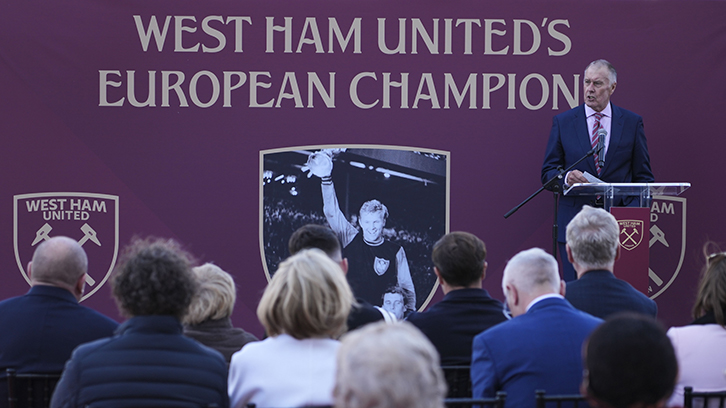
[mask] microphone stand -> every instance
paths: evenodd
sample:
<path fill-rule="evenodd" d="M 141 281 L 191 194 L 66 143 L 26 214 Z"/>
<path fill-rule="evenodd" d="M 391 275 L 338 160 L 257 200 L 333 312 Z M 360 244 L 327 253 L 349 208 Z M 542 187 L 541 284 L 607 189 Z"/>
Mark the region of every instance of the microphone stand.
<path fill-rule="evenodd" d="M 560 190 L 558 181 L 565 175 L 585 159 L 592 156 L 597 152 L 602 150 L 602 147 L 598 146 L 590 150 L 578 160 L 567 168 L 563 170 L 562 166 L 557 167 L 558 173 L 542 185 L 538 190 L 508 212 L 504 216 L 505 219 L 513 214 L 530 201 L 545 189 L 550 189 L 553 191 L 554 203 L 554 219 L 552 235 L 553 245 L 552 255 L 557 257 L 557 241 L 559 225 L 558 224 L 558 209 Z"/>

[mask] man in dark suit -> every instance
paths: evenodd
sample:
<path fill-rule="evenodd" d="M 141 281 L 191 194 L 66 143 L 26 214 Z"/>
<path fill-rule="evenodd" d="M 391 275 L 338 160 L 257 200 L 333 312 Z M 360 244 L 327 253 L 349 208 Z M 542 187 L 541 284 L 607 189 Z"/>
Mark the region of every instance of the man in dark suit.
<path fill-rule="evenodd" d="M 609 100 L 617 85 L 617 73 L 611 64 L 604 60 L 596 60 L 588 65 L 584 74 L 584 104 L 554 117 L 541 172 L 542 184 L 559 173 L 560 169 L 566 169 L 598 144 L 599 137 L 604 136 L 602 153 L 585 160 L 565 175 L 564 180 L 560 181 L 560 190 L 577 183 L 589 183 L 583 173 L 587 172 L 605 182 L 654 182 L 654 177 L 651 170 L 642 117 L 634 113 L 611 104 Z M 575 273 L 572 266 L 567 260 L 565 248 L 565 227 L 584 204 L 597 205 L 596 197 L 583 197 L 561 196 L 558 210 L 558 240 L 565 281 L 575 280 Z M 633 199 L 618 199 L 613 205 L 620 206 L 631 204 Z M 596 163 L 597 159 L 601 161 L 602 166 Z"/>
<path fill-rule="evenodd" d="M 619 228 L 617 221 L 609 212 L 586 205 L 572 220 L 567 227 L 567 240 L 566 249 L 568 258 L 577 272 L 578 280 L 567 282 L 566 299 L 576 308 L 597 317 L 604 319 L 617 312 L 630 311 L 648 315 L 655 318 L 657 314 L 657 307 L 656 303 L 624 281 L 616 278 L 613 273 L 615 261 L 620 257 Z"/>
<path fill-rule="evenodd" d="M 424 313 L 413 313 L 407 320 L 420 329 L 433 343 L 440 355 L 442 365 L 471 365 L 471 346 L 474 337 L 485 330 L 506 320 L 502 303 L 490 297 L 487 291 L 482 288 L 487 266 L 485 245 L 478 237 L 466 232 L 452 232 L 441 238 L 433 247 L 432 258 L 434 265 L 434 271 L 445 297 Z"/>
<path fill-rule="evenodd" d="M 313 224 L 307 224 L 295 231 L 291 236 L 288 242 L 288 248 L 291 256 L 304 249 L 315 248 L 319 249 L 326 253 L 331 259 L 340 265 L 344 273 L 347 273 L 348 267 L 348 259 L 342 257 L 341 246 L 337 236 L 333 230 L 325 226 Z M 356 329 L 366 324 L 382 320 L 384 320 L 392 322 L 396 320 L 395 316 L 385 310 L 374 306 L 362 299 L 356 298 L 358 305 L 352 308 L 347 320 L 348 331 Z"/>
<path fill-rule="evenodd" d="M 549 394 L 578 394 L 582 376 L 582 364 L 581 351 L 583 342 L 602 321 L 571 306 L 562 296 L 565 292 L 565 283 L 560 280 L 556 259 L 537 247 L 518 253 L 505 266 L 502 284 L 513 319 L 486 330 L 474 338 L 471 374 L 474 398 L 493 398 L 498 390 L 507 392 L 507 406 L 521 408 L 535 407 L 535 391 L 540 389 Z"/>
<path fill-rule="evenodd" d="M 31 289 L 25 295 L 8 299 L 0 303 L 0 362 L 0 401 L 7 401 L 6 368 L 15 368 L 18 373 L 60 373 L 73 350 L 80 344 L 112 336 L 118 324 L 107 317 L 78 303 L 84 292 L 88 261 L 85 253 L 75 240 L 65 237 L 52 237 L 38 246 L 27 268 L 31 281 Z"/>

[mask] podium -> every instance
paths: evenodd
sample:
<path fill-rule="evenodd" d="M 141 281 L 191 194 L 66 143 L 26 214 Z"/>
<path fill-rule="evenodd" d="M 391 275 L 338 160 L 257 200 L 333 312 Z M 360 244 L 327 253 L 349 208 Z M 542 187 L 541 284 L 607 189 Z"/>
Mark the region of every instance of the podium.
<path fill-rule="evenodd" d="M 649 272 L 650 211 L 652 197 L 657 196 L 678 196 L 690 187 L 690 183 L 580 183 L 572 186 L 564 190 L 563 194 L 571 196 L 603 196 L 604 208 L 612 214 L 618 222 L 620 230 L 620 246 L 621 258 L 615 262 L 614 272 L 617 277 L 628 282 L 636 289 L 648 296 Z M 637 197 L 637 206 L 621 207 L 612 206 L 615 200 L 624 197 Z"/>

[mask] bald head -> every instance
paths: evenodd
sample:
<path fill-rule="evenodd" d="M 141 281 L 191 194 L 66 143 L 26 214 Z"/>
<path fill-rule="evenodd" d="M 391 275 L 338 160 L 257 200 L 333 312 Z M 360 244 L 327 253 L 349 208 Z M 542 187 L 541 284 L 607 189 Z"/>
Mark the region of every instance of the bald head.
<path fill-rule="evenodd" d="M 61 287 L 71 291 L 78 282 L 80 278 L 84 276 L 87 271 L 88 265 L 88 260 L 85 252 L 76 240 L 66 237 L 57 236 L 49 239 L 40 244 L 35 251 L 28 269 L 31 275 L 32 285 L 49 285 Z"/>
<path fill-rule="evenodd" d="M 513 316 L 517 316 L 526 312 L 526 309 L 530 302 L 540 296 L 550 294 L 559 294 L 564 295 L 564 283 L 560 280 L 557 261 L 553 256 L 538 248 L 533 248 L 518 253 L 510 259 L 505 268 L 502 281 L 502 287 Z"/>

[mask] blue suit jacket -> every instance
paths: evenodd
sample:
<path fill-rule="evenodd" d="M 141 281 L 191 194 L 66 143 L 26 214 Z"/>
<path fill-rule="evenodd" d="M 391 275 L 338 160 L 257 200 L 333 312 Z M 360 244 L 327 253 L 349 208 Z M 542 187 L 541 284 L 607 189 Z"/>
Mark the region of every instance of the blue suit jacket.
<path fill-rule="evenodd" d="M 655 318 L 657 314 L 657 306 L 655 302 L 634 288 L 627 282 L 616 278 L 609 270 L 593 270 L 585 273 L 578 280 L 567 283 L 566 294 L 566 299 L 576 308 L 597 317 L 604 319 L 613 314 L 627 311 L 641 313 Z"/>
<path fill-rule="evenodd" d="M 28 372 L 43 373 L 60 373 L 73 350 L 80 344 L 111 336 L 119 324 L 100 313 L 79 304 L 73 295 L 65 289 L 49 286 L 33 286 L 27 294 L 0 302 L 0 387 L 0 401 L 7 401 L 6 368 L 16 368 L 18 373 Z"/>
<path fill-rule="evenodd" d="M 578 394 L 583 368 L 581 356 L 583 342 L 602 321 L 572 307 L 566 300 L 559 298 L 548 298 L 535 303 L 528 312 L 489 329 L 474 338 L 471 374 L 474 398 L 493 397 L 500 390 L 507 392 L 506 407 L 524 408 L 535 407 L 535 391 L 539 389 L 545 390 L 549 394 Z"/>
<path fill-rule="evenodd" d="M 487 291 L 482 289 L 459 289 L 448 292 L 442 300 L 423 313 L 414 313 L 406 319 L 413 324 L 423 332 L 435 346 L 440 355 L 442 365 L 470 365 L 472 350 L 472 341 L 476 335 L 493 326 L 506 321 L 503 311 L 503 304 L 499 301 L 490 297 Z"/>
<path fill-rule="evenodd" d="M 612 114 L 610 141 L 600 179 L 606 182 L 654 182 L 654 177 L 652 173 L 642 117 L 634 113 L 611 104 Z M 541 180 L 543 184 L 558 173 L 558 167 L 567 168 L 591 150 L 590 138 L 584 104 L 554 117 L 551 131 L 541 172 Z M 594 204 L 595 197 L 575 197 L 562 195 L 558 210 L 558 221 L 559 227 L 558 242 L 565 242 L 566 226 L 585 204 Z M 581 162 L 575 169 L 597 176 L 594 159 L 590 157 Z M 614 205 L 628 205 L 632 200 L 622 200 Z"/>

